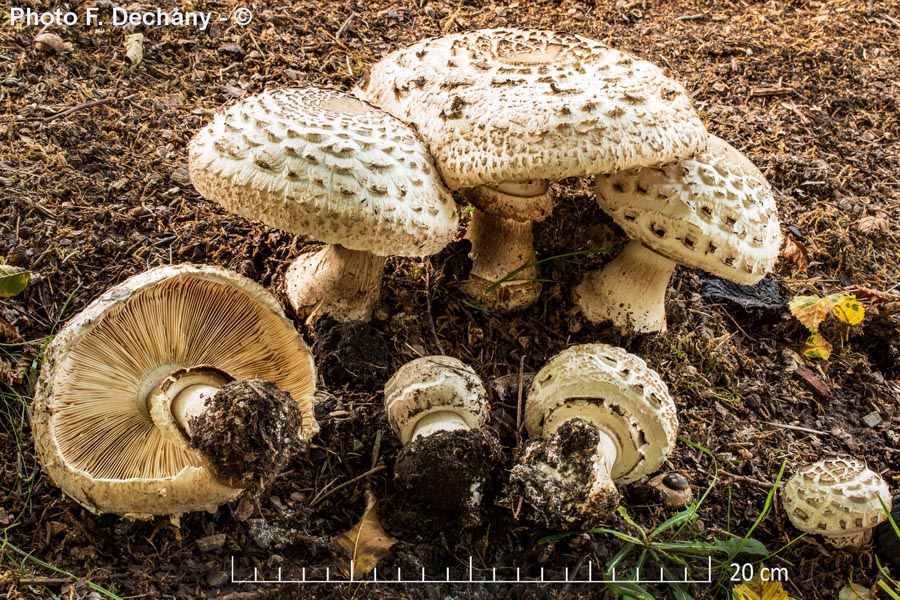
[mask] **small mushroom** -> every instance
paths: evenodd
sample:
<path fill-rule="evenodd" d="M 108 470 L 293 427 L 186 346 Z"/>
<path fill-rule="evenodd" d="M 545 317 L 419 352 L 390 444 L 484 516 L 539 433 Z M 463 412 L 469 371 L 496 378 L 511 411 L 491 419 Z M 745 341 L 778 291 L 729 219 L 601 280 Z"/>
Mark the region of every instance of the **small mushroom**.
<path fill-rule="evenodd" d="M 48 347 L 32 407 L 34 442 L 44 469 L 62 490 L 93 513 L 113 513 L 135 519 L 214 509 L 238 496 L 244 489 L 266 484 L 318 428 L 313 415 L 314 369 L 309 349 L 287 319 L 277 301 L 258 284 L 223 269 L 209 266 L 180 265 L 159 267 L 133 277 L 107 291 L 62 328 Z"/>
<path fill-rule="evenodd" d="M 689 483 L 684 476 L 676 472 L 668 472 L 659 474 L 650 479 L 646 485 L 666 508 L 681 508 L 691 503 L 694 499 L 694 495 Z"/>
<path fill-rule="evenodd" d="M 457 206 L 435 170 L 430 156 L 412 129 L 393 117 L 349 95 L 321 88 L 290 89 L 266 92 L 240 100 L 215 116 L 212 123 L 196 135 L 190 145 L 189 167 L 193 185 L 205 197 L 238 214 L 296 234 L 306 235 L 330 245 L 317 252 L 303 254 L 289 267 L 286 277 L 287 296 L 296 312 L 303 317 L 328 314 L 340 321 L 369 321 L 379 298 L 385 256 L 423 256 L 437 253 L 456 237 L 458 222 Z"/>
<path fill-rule="evenodd" d="M 435 158 L 437 168 L 451 189 L 466 188 L 463 195 L 475 208 L 468 231 L 473 265 L 469 282 L 462 290 L 474 300 L 504 310 L 516 310 L 534 304 L 540 293 L 531 225 L 548 217 L 555 204 L 548 184 L 560 179 L 660 163 L 688 156 L 705 147 L 708 134 L 683 87 L 665 75 L 659 67 L 593 40 L 571 34 L 510 28 L 481 30 L 428 39 L 389 54 L 372 67 L 354 93 L 405 122 L 413 124 Z"/>
<path fill-rule="evenodd" d="M 457 359 L 445 356 L 429 356 L 414 360 L 402 366 L 385 385 L 385 408 L 389 424 L 404 446 L 395 464 L 395 474 L 402 486 L 410 491 L 418 501 L 441 512 L 457 516 L 462 523 L 468 525 L 478 521 L 478 513 L 493 466 L 501 455 L 495 435 L 486 428 L 490 410 L 484 385 L 472 369 Z"/>
<path fill-rule="evenodd" d="M 525 410 L 525 425 L 530 437 L 511 473 L 506 504 L 518 508 L 520 503 L 530 507 L 533 519 L 553 528 L 590 527 L 597 525 L 619 503 L 617 484 L 634 482 L 658 469 L 674 448 L 677 426 L 676 408 L 664 382 L 642 359 L 619 348 L 603 344 L 587 344 L 572 347 L 553 357 L 536 375 L 528 393 Z"/>
<path fill-rule="evenodd" d="M 658 167 L 644 167 L 596 177 L 595 190 L 599 204 L 632 239 L 618 257 L 601 270 L 587 275 L 575 291 L 576 301 L 588 319 L 595 322 L 610 320 L 623 332 L 660 332 L 666 329 L 664 298 L 671 275 L 679 262 L 740 284 L 755 284 L 773 268 L 778 256 L 781 237 L 775 201 L 770 186 L 757 168 L 740 152 L 721 139 L 710 135 L 707 148 L 693 157 Z"/>
<path fill-rule="evenodd" d="M 801 531 L 822 535 L 834 547 L 852 549 L 861 548 L 870 542 L 874 528 L 888 518 L 881 502 L 891 508 L 891 496 L 886 482 L 876 473 L 867 468 L 864 462 L 856 458 L 843 456 L 832 456 L 802 467 L 791 477 L 782 490 L 782 500 L 784 508 L 792 524 Z"/>

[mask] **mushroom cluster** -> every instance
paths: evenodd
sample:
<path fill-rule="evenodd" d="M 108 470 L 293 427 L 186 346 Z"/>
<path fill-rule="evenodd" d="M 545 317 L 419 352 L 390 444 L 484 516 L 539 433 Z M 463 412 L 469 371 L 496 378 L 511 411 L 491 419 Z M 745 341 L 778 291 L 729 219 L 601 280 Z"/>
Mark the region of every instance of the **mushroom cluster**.
<path fill-rule="evenodd" d="M 437 169 L 450 189 L 461 189 L 466 200 L 475 207 L 468 232 L 473 263 L 470 279 L 463 291 L 474 300 L 499 309 L 513 310 L 532 305 L 540 293 L 531 224 L 547 217 L 555 205 L 548 185 L 555 180 L 669 162 L 705 149 L 708 135 L 684 88 L 656 66 L 594 40 L 571 34 L 510 28 L 481 30 L 427 39 L 389 54 L 371 68 L 365 80 L 355 90 L 356 95 L 415 127 L 435 159 Z"/>
<path fill-rule="evenodd" d="M 62 328 L 47 349 L 32 408 L 34 443 L 44 469 L 62 490 L 92 512 L 119 514 L 136 520 L 215 508 L 237 497 L 244 489 L 266 484 L 318 429 L 312 406 L 315 376 L 311 353 L 274 298 L 258 284 L 218 267 L 186 265 L 158 267 L 133 277 L 107 291 Z"/>

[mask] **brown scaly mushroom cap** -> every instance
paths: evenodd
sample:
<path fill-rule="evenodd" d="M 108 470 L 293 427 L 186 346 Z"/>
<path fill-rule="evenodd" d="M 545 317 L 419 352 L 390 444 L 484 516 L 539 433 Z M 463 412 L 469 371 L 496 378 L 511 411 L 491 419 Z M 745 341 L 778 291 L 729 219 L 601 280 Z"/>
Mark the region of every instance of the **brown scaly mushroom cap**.
<path fill-rule="evenodd" d="M 420 502 L 452 514 L 462 525 L 471 525 L 478 521 L 478 510 L 495 463 L 502 457 L 496 437 L 486 427 L 490 410 L 484 385 L 472 368 L 457 359 L 446 356 L 429 356 L 414 360 L 402 366 L 385 385 L 385 409 L 391 428 L 405 446 L 395 464 L 395 473 L 402 486 L 412 491 Z"/>
<path fill-rule="evenodd" d="M 782 501 L 786 512 L 793 525 L 802 531 L 822 535 L 835 547 L 858 548 L 865 546 L 871 539 L 874 528 L 888 518 L 881 501 L 885 503 L 890 511 L 892 500 L 887 483 L 876 473 L 867 468 L 863 461 L 850 457 L 832 456 L 800 468 L 789 480 L 782 491 Z"/>
<path fill-rule="evenodd" d="M 458 222 L 457 206 L 435 171 L 430 155 L 411 129 L 399 120 L 349 95 L 327 89 L 307 88 L 270 91 L 245 98 L 215 115 L 213 122 L 196 135 L 190 144 L 189 163 L 191 178 L 197 190 L 205 197 L 242 216 L 296 234 L 302 234 L 334 246 L 294 264 L 287 277 L 288 295 L 297 312 L 307 314 L 325 300 L 325 310 L 341 320 L 366 319 L 377 301 L 385 255 L 420 256 L 435 254 L 455 238 Z"/>
<path fill-rule="evenodd" d="M 603 344 L 586 344 L 572 347 L 554 357 L 536 374 L 528 394 L 525 410 L 525 425 L 531 438 L 512 472 L 511 483 L 522 488 L 523 497 L 533 506 L 536 517 L 551 526 L 590 527 L 600 521 L 618 502 L 616 483 L 631 483 L 657 470 L 674 448 L 677 428 L 676 408 L 664 382 L 642 359 L 619 348 Z"/>
<path fill-rule="evenodd" d="M 357 96 L 414 125 L 435 158 L 437 168 L 451 189 L 470 188 L 465 197 L 477 208 L 472 220 L 491 218 L 471 236 L 473 247 L 473 277 L 495 282 L 522 265 L 535 262 L 530 222 L 543 220 L 553 209 L 548 182 L 567 177 L 582 176 L 665 162 L 690 155 L 705 147 L 708 135 L 682 86 L 666 76 L 659 67 L 592 40 L 575 35 L 536 30 L 490 29 L 428 39 L 389 54 L 372 67 L 365 81 L 354 90 Z M 541 287 L 529 281 L 515 283 L 526 289 L 508 291 L 508 298 L 497 298 L 498 308 L 517 309 L 534 302 Z M 531 267 L 518 275 L 520 280 L 534 280 L 538 272 Z M 490 239 L 505 239 L 507 249 L 489 246 Z"/>
<path fill-rule="evenodd" d="M 778 256 L 781 238 L 777 209 L 771 188 L 762 173 L 740 152 L 718 137 L 710 136 L 707 148 L 693 157 L 661 166 L 641 168 L 596 176 L 595 191 L 599 204 L 633 240 L 620 255 L 603 270 L 586 276 L 576 291 L 577 301 L 588 319 L 595 321 L 610 320 L 623 331 L 649 332 L 665 330 L 664 295 L 676 263 L 700 269 L 740 284 L 755 284 L 773 268 Z"/>
<path fill-rule="evenodd" d="M 291 395 L 299 410 L 300 431 L 288 435 L 307 439 L 319 429 L 313 415 L 314 369 L 311 352 L 285 316 L 278 302 L 258 284 L 220 268 L 194 265 L 161 266 L 131 278 L 106 292 L 67 324 L 48 347 L 32 407 L 33 427 L 36 449 L 46 472 L 67 494 L 94 513 L 109 512 L 136 519 L 212 509 L 235 498 L 242 490 L 217 482 L 200 453 L 190 448 L 190 431 L 210 399 L 232 379 L 258 378 L 275 384 Z"/>

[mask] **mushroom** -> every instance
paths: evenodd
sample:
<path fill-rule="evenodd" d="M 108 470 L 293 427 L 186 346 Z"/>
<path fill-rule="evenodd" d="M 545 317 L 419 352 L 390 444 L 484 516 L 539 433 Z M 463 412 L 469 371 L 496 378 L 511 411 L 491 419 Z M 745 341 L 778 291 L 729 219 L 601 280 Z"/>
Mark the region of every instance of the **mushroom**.
<path fill-rule="evenodd" d="M 439 511 L 457 516 L 464 524 L 472 524 L 478 521 L 478 511 L 494 464 L 500 457 L 499 444 L 494 434 L 486 428 L 490 410 L 484 385 L 473 369 L 459 360 L 448 356 L 426 356 L 403 365 L 385 384 L 384 399 L 388 422 L 404 447 L 395 464 L 395 474 L 402 487 L 408 489 L 423 503 Z"/>
<path fill-rule="evenodd" d="M 191 140 L 189 162 L 191 178 L 197 190 L 205 197 L 242 216 L 296 234 L 305 234 L 329 245 L 317 252 L 302 254 L 286 272 L 286 290 L 292 307 L 302 316 L 330 314 L 339 321 L 368 320 L 378 302 L 385 256 L 423 256 L 437 253 L 456 237 L 459 215 L 451 195 L 437 175 L 428 152 L 409 127 L 389 115 L 344 93 L 318 88 L 290 89 L 259 93 L 235 103 L 221 113 Z"/>
<path fill-rule="evenodd" d="M 667 508 L 680 508 L 688 505 L 693 501 L 694 495 L 689 483 L 685 477 L 679 473 L 675 472 L 661 473 L 655 476 L 646 483 L 646 488 L 651 491 L 656 498 Z"/>
<path fill-rule="evenodd" d="M 888 518 L 882 503 L 890 510 L 891 497 L 887 484 L 878 474 L 867 468 L 863 461 L 849 456 L 829 456 L 817 462 L 803 466 L 787 481 L 782 492 L 782 502 L 789 519 L 796 528 L 802 531 L 822 535 L 833 547 L 855 549 L 865 546 L 871 541 L 874 528 Z"/>
<path fill-rule="evenodd" d="M 353 91 L 357 96 L 414 125 L 435 158 L 437 168 L 451 189 L 466 188 L 463 195 L 475 208 L 468 231 L 473 263 L 470 280 L 462 289 L 470 298 L 498 309 L 515 310 L 532 305 L 540 293 L 531 223 L 548 217 L 554 205 L 548 184 L 554 180 L 665 162 L 688 156 L 705 147 L 707 134 L 683 87 L 663 74 L 660 68 L 596 41 L 570 34 L 536 30 L 492 29 L 430 38 L 389 54 L 371 68 L 365 80 Z"/>
<path fill-rule="evenodd" d="M 677 425 L 676 408 L 664 382 L 642 359 L 619 348 L 603 344 L 586 344 L 571 347 L 552 358 L 536 375 L 528 393 L 525 409 L 525 425 L 530 437 L 511 473 L 507 504 L 518 507 L 519 502 L 530 507 L 534 519 L 552 528 L 591 527 L 601 522 L 618 503 L 617 484 L 634 482 L 658 469 L 674 448 Z"/>
<path fill-rule="evenodd" d="M 781 237 L 775 201 L 770 186 L 757 168 L 741 153 L 720 138 L 710 136 L 707 148 L 693 157 L 658 167 L 645 167 L 596 177 L 595 190 L 599 204 L 632 239 L 618 256 L 603 269 L 586 275 L 575 291 L 576 301 L 588 319 L 595 322 L 611 320 L 621 332 L 663 332 L 666 328 L 664 300 L 667 286 L 677 262 L 692 266 L 740 284 L 755 284 L 773 268 L 778 256 Z"/>
<path fill-rule="evenodd" d="M 278 302 L 258 284 L 218 267 L 187 265 L 155 267 L 108 290 L 62 328 L 47 349 L 31 412 L 36 450 L 46 472 L 63 491 L 93 513 L 113 513 L 135 519 L 213 509 L 271 478 L 318 428 L 313 414 L 314 370 L 310 350 L 286 318 Z"/>

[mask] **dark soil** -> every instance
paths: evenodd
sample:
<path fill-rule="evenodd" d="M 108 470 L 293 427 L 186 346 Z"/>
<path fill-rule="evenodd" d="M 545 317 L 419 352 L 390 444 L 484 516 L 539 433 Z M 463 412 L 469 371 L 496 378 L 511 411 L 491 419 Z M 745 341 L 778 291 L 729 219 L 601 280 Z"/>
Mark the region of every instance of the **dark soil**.
<path fill-rule="evenodd" d="M 590 564 L 595 575 L 622 547 L 621 539 L 598 532 L 542 542 L 556 531 L 514 519 L 512 509 L 487 502 L 479 525 L 463 529 L 403 510 L 393 468 L 401 448 L 383 417 L 381 383 L 396 367 L 418 356 L 445 353 L 471 364 L 492 390 L 492 426 L 502 432 L 503 467 L 493 472 L 495 486 L 506 483 L 522 416 L 519 387 L 552 356 L 572 344 L 601 341 L 634 351 L 662 375 L 678 405 L 681 441 L 664 469 L 684 474 L 702 502 L 697 523 L 665 539 L 684 541 L 750 535 L 776 554 L 765 565 L 785 569 L 784 588 L 795 597 L 832 600 L 849 580 L 871 586 L 879 576 L 873 553 L 830 550 L 816 535 L 801 538 L 785 517 L 776 493 L 772 510 L 755 526 L 778 475 L 827 454 L 847 453 L 863 458 L 898 491 L 900 472 L 900 378 L 896 313 L 900 278 L 900 6 L 893 0 L 801 0 L 786 2 L 663 0 L 494 2 L 434 0 L 394 2 L 250 1 L 254 21 L 245 27 L 224 20 L 238 4 L 213 1 L 192 4 L 215 17 L 209 30 L 170 26 L 115 27 L 83 24 L 91 0 L 69 2 L 80 24 L 46 28 L 72 47 L 59 53 L 34 46 L 42 27 L 3 23 L 0 34 L 0 256 L 35 273 L 25 293 L 0 300 L 0 587 L 11 598 L 96 598 L 94 585 L 125 598 L 290 598 L 580 598 L 606 595 L 602 585 L 275 585 L 232 583 L 231 557 L 237 577 L 286 575 L 320 577 L 336 563 L 328 539 L 351 528 L 363 513 L 367 488 L 378 496 L 382 525 L 398 542 L 378 564 L 379 575 L 420 573 L 467 578 L 470 556 L 476 578 L 505 577 L 585 578 Z M 321 376 L 317 393 L 320 433 L 257 498 L 222 507 L 214 514 L 185 514 L 177 527 L 164 518 L 142 523 L 90 513 L 63 495 L 36 463 L 27 412 L 43 345 L 60 324 L 114 284 L 153 265 L 191 261 L 226 266 L 259 282 L 283 300 L 283 273 L 308 240 L 226 213 L 194 192 L 186 174 L 186 143 L 225 102 L 269 88 L 312 84 L 348 90 L 380 55 L 426 36 L 501 25 L 540 27 L 587 35 L 663 66 L 689 90 L 707 127 L 749 156 L 775 188 L 783 230 L 795 243 L 770 276 L 784 297 L 865 289 L 866 320 L 852 329 L 829 318 L 820 331 L 835 347 L 828 362 L 800 356 L 805 330 L 787 311 L 757 320 L 724 302 L 704 300 L 698 273 L 679 267 L 667 294 L 667 333 L 624 338 L 607 326 L 589 324 L 573 309 L 570 293 L 585 271 L 606 264 L 627 240 L 591 198 L 589 179 L 555 182 L 556 212 L 534 228 L 544 290 L 537 305 L 516 315 L 497 315 L 461 301 L 456 291 L 465 274 L 468 243 L 460 240 L 429 260 L 388 258 L 381 304 L 371 325 L 385 346 L 352 365 L 339 363 L 353 336 L 323 354 L 352 377 Z M 634 523 L 651 530 L 674 513 L 642 495 L 640 482 L 619 491 Z M 691 585 L 694 597 L 727 598 L 732 570 L 719 554 L 712 584 Z M 143 32 L 143 61 L 128 69 L 124 36 Z M 604 526 L 635 533 L 622 519 L 611 515 Z M 181 5 L 165 0 L 148 8 L 173 9 Z M 671 597 L 671 588 L 656 586 L 655 597 Z M 39 9 L 36 0 L 22 0 L 17 6 Z"/>
<path fill-rule="evenodd" d="M 301 438 L 302 418 L 298 407 L 292 396 L 273 383 L 256 379 L 229 382 L 206 403 L 207 410 L 190 421 L 191 433 L 191 447 L 200 451 L 217 481 L 232 487 L 262 490 L 280 473 L 297 452 L 305 446 L 305 441 Z"/>

